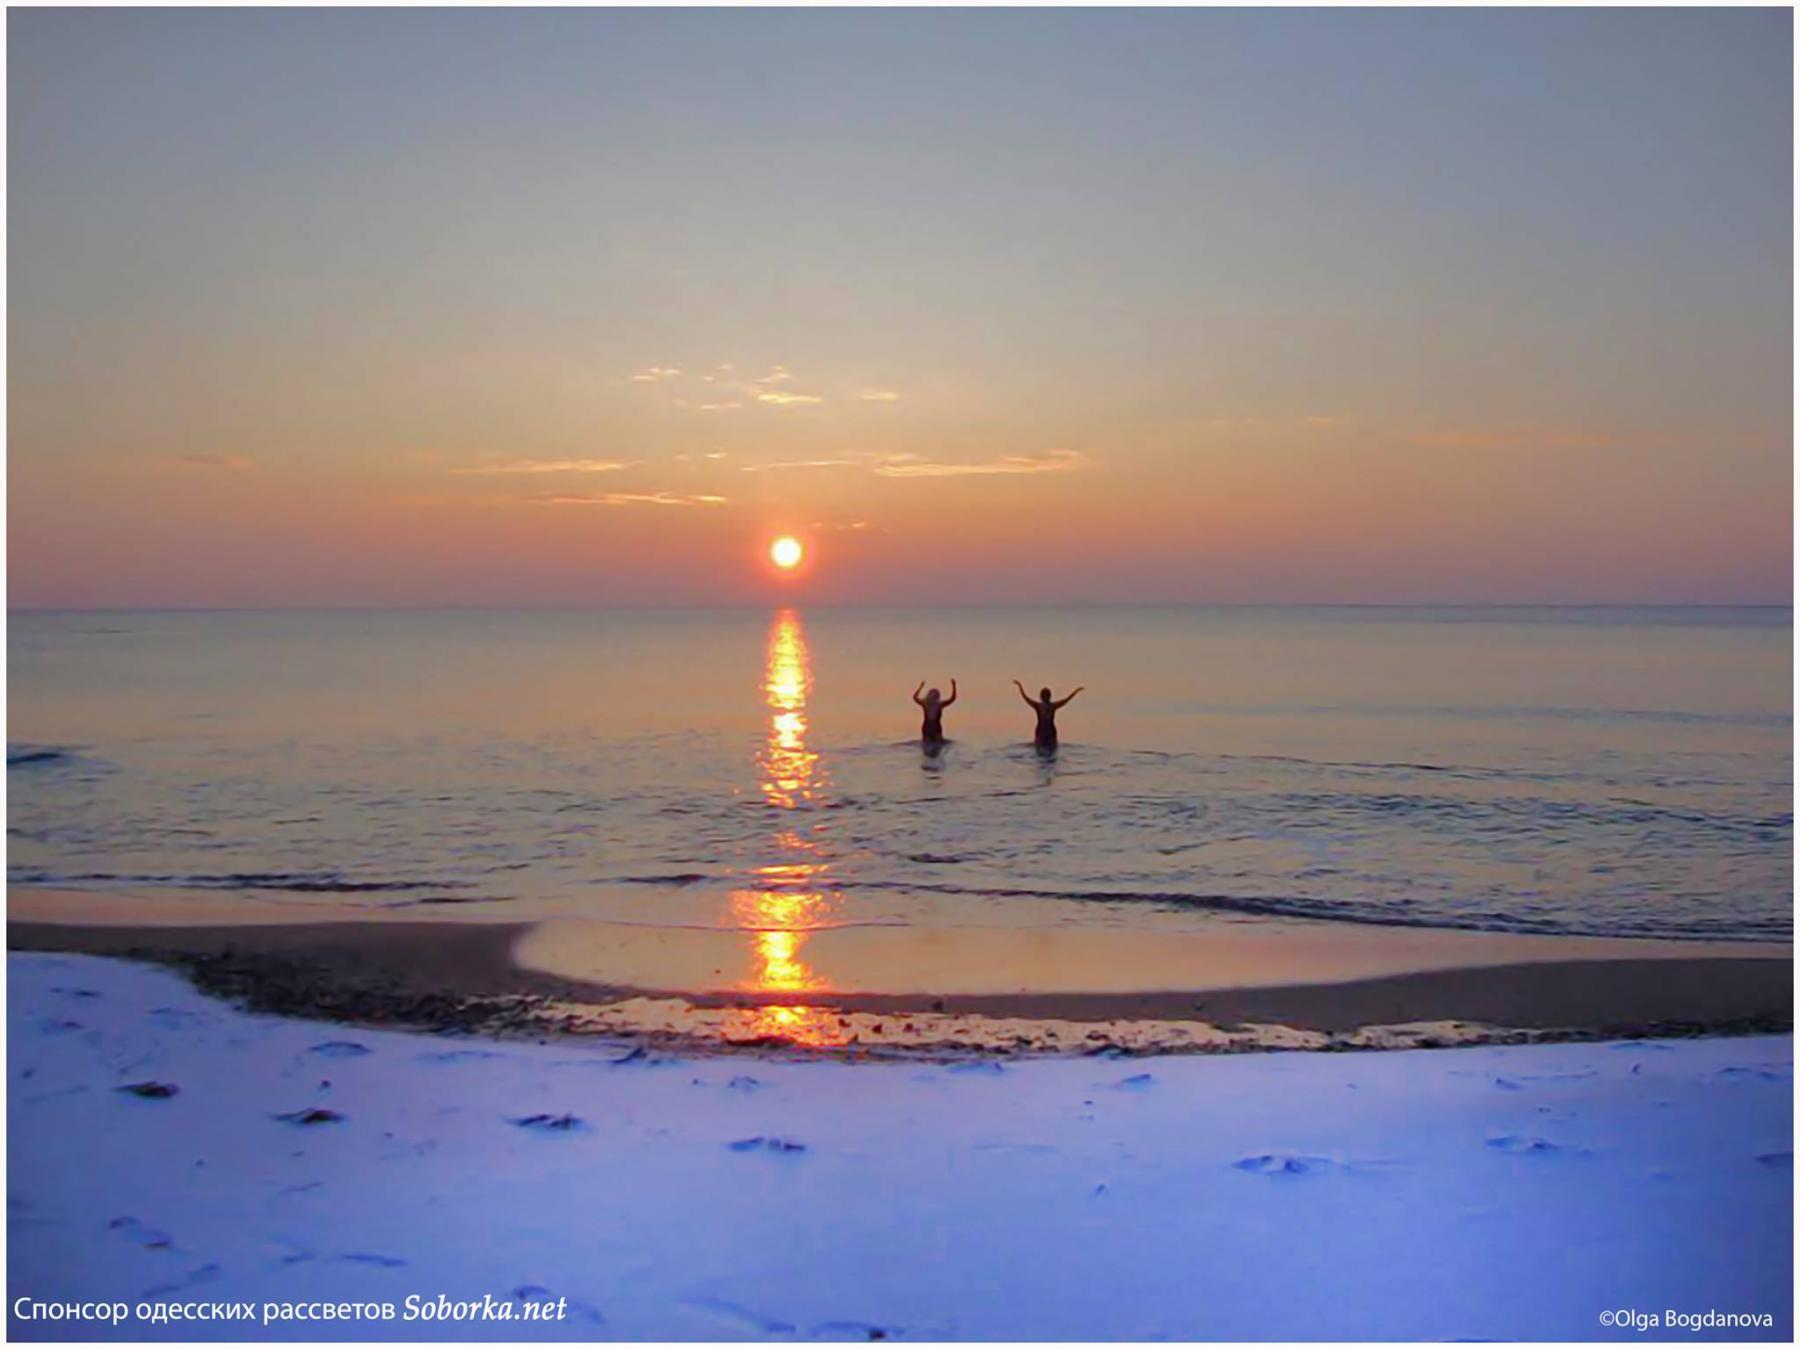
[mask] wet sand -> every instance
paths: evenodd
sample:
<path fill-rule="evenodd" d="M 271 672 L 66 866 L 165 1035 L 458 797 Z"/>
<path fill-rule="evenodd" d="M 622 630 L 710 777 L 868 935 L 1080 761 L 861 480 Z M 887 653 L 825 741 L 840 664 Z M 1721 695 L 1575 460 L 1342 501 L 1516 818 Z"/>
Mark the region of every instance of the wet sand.
<path fill-rule="evenodd" d="M 32 893 L 10 898 L 9 947 L 131 957 L 177 967 L 208 991 L 265 1011 L 346 1021 L 504 1034 L 604 1033 L 707 1047 L 818 1050 L 1218 1050 L 1287 1047 L 1383 1048 L 1452 1043 L 1779 1031 L 1792 1028 L 1792 948 L 1768 943 L 1696 943 L 1518 936 L 1319 923 L 1219 923 L 1203 930 L 879 928 L 771 932 L 653 927 L 566 919 L 512 923 L 311 907 L 299 922 L 295 906 Z"/>

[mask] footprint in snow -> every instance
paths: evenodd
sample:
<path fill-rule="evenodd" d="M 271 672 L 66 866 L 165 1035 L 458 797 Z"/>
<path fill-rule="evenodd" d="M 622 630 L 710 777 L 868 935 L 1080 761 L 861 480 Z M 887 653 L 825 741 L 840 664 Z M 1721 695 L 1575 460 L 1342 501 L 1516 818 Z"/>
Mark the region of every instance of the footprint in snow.
<path fill-rule="evenodd" d="M 1155 1084 L 1156 1078 L 1151 1073 L 1139 1073 L 1119 1080 L 1109 1085 L 1112 1090 L 1135 1092 L 1141 1092 L 1149 1090 Z"/>
<path fill-rule="evenodd" d="M 902 1333 L 898 1328 L 850 1320 L 819 1322 L 807 1331 L 809 1338 L 823 1340 L 854 1341 L 877 1341 L 895 1338 Z"/>
<path fill-rule="evenodd" d="M 1759 1154 L 1755 1160 L 1760 1164 L 1771 1169 L 1791 1171 L 1793 1166 L 1793 1154 L 1791 1150 Z"/>
<path fill-rule="evenodd" d="M 1718 1076 L 1734 1080 L 1746 1080 L 1779 1081 L 1783 1080 L 1783 1074 L 1762 1067 L 1752 1066 L 1730 1066 L 1719 1070 Z"/>
<path fill-rule="evenodd" d="M 640 1045 L 614 1059 L 602 1059 L 609 1068 L 662 1068 L 663 1064 L 677 1063 L 677 1059 L 665 1059 Z"/>
<path fill-rule="evenodd" d="M 760 1151 L 782 1154 L 794 1154 L 806 1152 L 806 1145 L 792 1140 L 776 1137 L 755 1136 L 729 1142 L 726 1146 L 734 1152 L 746 1153 Z"/>
<path fill-rule="evenodd" d="M 309 1052 L 315 1055 L 328 1058 L 349 1058 L 365 1056 L 373 1052 L 364 1045 L 353 1041 L 335 1040 L 321 1043 L 311 1046 Z"/>
<path fill-rule="evenodd" d="M 1506 1135 L 1487 1139 L 1486 1146 L 1497 1151 L 1518 1155 L 1543 1156 L 1578 1156 L 1587 1155 L 1587 1149 L 1570 1145 L 1555 1143 L 1540 1137 L 1525 1135 Z"/>
<path fill-rule="evenodd" d="M 303 1127 L 342 1122 L 346 1117 L 340 1113 L 326 1108 L 315 1107 L 274 1115 L 274 1119 L 289 1124 Z"/>
<path fill-rule="evenodd" d="M 115 1090 L 120 1093 L 129 1094 L 142 1099 L 155 1100 L 167 1100 L 178 1094 L 180 1089 L 176 1084 L 147 1080 L 118 1086 Z"/>
<path fill-rule="evenodd" d="M 160 1229 L 145 1226 L 135 1217 L 127 1215 L 112 1219 L 107 1225 L 109 1230 L 146 1249 L 159 1250 L 173 1250 L 173 1240 L 170 1234 Z"/>
<path fill-rule="evenodd" d="M 517 1127 L 537 1132 L 556 1133 L 588 1132 L 588 1127 L 582 1119 L 571 1114 L 540 1113 L 521 1117 L 513 1118 L 507 1121 Z"/>
<path fill-rule="evenodd" d="M 339 1261 L 355 1263 L 385 1268 L 393 1268 L 404 1267 L 408 1262 L 403 1258 L 377 1253 L 363 1252 L 336 1253 L 332 1258 Z"/>
<path fill-rule="evenodd" d="M 792 1334 L 797 1328 L 792 1324 L 725 1300 L 710 1298 L 682 1299 L 683 1306 L 723 1319 L 742 1329 L 765 1335 Z"/>
<path fill-rule="evenodd" d="M 606 1325 L 606 1318 L 597 1306 L 591 1303 L 574 1299 L 569 1299 L 566 1304 L 567 1310 L 579 1315 L 590 1324 L 597 1325 Z"/>
<path fill-rule="evenodd" d="M 1333 1169 L 1335 1164 L 1328 1158 L 1290 1154 L 1259 1154 L 1243 1158 L 1232 1164 L 1234 1168 L 1251 1174 L 1278 1177 L 1292 1177 L 1320 1174 Z"/>
<path fill-rule="evenodd" d="M 539 1303 L 554 1300 L 557 1296 L 550 1290 L 537 1284 L 521 1284 L 512 1291 L 513 1299 L 526 1303 Z M 591 1324 L 606 1325 L 606 1318 L 592 1303 L 568 1298 L 565 1303 L 567 1311 L 580 1316 Z"/>

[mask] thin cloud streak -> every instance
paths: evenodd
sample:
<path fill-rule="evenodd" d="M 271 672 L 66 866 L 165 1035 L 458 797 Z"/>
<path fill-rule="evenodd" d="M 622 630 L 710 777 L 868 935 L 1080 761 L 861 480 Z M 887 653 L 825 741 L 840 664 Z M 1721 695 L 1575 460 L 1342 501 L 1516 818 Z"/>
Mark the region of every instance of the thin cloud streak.
<path fill-rule="evenodd" d="M 908 456 L 893 456 L 878 463 L 873 470 L 880 476 L 900 478 L 1006 475 L 1069 472 L 1085 466 L 1089 461 L 1079 452 L 1068 450 L 1051 450 L 1040 456 L 1012 455 L 989 461 L 970 463 L 949 463 L 923 460 Z"/>
<path fill-rule="evenodd" d="M 608 493 L 585 495 L 552 495 L 525 498 L 533 504 L 560 506 L 622 507 L 648 505 L 656 506 L 691 507 L 717 506 L 727 504 L 724 496 L 679 494 L 664 491 L 652 493 Z"/>
<path fill-rule="evenodd" d="M 741 465 L 741 472 L 765 472 L 855 466 L 859 461 L 846 458 L 829 458 L 826 459 L 778 461 L 768 463 Z"/>
<path fill-rule="evenodd" d="M 571 459 L 567 460 L 521 460 L 499 465 L 462 467 L 449 470 L 452 474 L 466 476 L 488 476 L 572 473 L 590 474 L 620 471 L 636 466 L 643 461 L 617 461 L 593 459 Z"/>

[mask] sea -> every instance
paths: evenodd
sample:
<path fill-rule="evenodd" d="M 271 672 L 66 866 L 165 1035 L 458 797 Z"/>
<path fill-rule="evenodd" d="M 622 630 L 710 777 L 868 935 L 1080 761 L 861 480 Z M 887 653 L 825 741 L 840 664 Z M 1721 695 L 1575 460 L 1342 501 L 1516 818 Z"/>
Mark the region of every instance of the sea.
<path fill-rule="evenodd" d="M 366 909 L 474 904 L 517 915 L 582 914 L 677 926 L 1050 922 L 1126 926 L 1172 912 L 1532 933 L 1789 940 L 1792 934 L 1792 617 L 1790 608 L 1223 608 L 828 609 L 719 611 L 14 612 L 10 615 L 6 832 L 11 886 L 184 892 Z M 1066 696 L 1055 754 L 1039 753 L 1015 681 Z M 922 749 L 913 689 L 956 680 L 941 752 Z"/>

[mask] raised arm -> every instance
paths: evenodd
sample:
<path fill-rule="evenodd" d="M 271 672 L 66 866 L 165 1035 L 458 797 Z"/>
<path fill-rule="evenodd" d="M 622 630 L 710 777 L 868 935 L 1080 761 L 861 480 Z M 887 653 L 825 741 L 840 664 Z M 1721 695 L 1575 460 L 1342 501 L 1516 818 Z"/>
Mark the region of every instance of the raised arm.
<path fill-rule="evenodd" d="M 1015 678 L 1013 681 L 1022 699 L 1035 708 L 1037 703 L 1026 691 L 1023 685 Z"/>
<path fill-rule="evenodd" d="M 940 705 L 947 708 L 957 700 L 957 682 L 953 677 L 950 682 L 950 696 Z"/>
<path fill-rule="evenodd" d="M 912 701 L 922 705 L 922 700 L 920 695 L 925 685 L 922 679 L 911 695 Z"/>
<path fill-rule="evenodd" d="M 1079 686 L 1065 697 L 1059 700 L 1053 701 L 1053 706 L 1059 709 L 1074 699 L 1079 693 L 1083 691 L 1084 686 Z"/>

